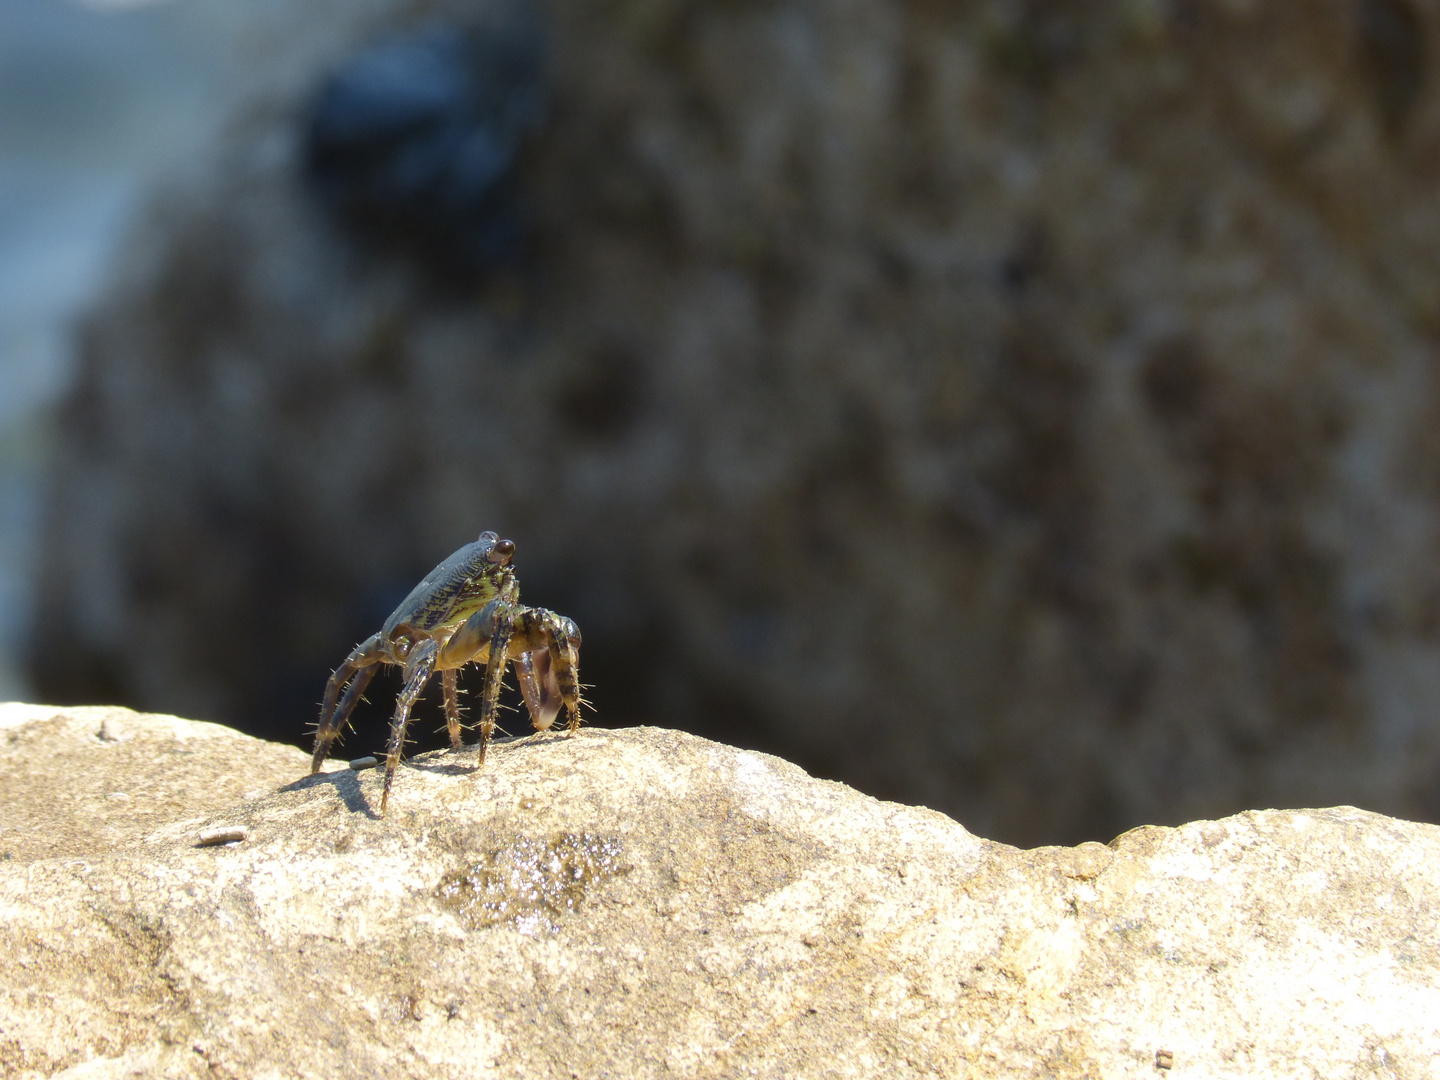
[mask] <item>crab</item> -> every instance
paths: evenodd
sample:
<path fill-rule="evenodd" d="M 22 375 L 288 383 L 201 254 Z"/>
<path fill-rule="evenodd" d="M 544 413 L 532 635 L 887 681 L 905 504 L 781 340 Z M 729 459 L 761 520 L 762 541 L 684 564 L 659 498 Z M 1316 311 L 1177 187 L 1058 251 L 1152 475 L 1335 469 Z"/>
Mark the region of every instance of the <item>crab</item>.
<path fill-rule="evenodd" d="M 384 816 L 414 703 L 437 670 L 442 676 L 445 714 L 452 748 L 459 750 L 465 746 L 457 697 L 457 672 L 469 662 L 485 665 L 477 768 L 482 766 L 495 723 L 505 668 L 512 662 L 528 713 L 537 732 L 550 730 L 563 707 L 569 734 L 580 726 L 578 660 L 581 637 L 574 621 L 548 610 L 519 604 L 519 584 L 511 565 L 515 544 L 487 531 L 440 563 L 403 600 L 379 631 L 357 646 L 328 680 L 318 722 L 311 773 L 317 772 L 381 663 L 402 668 L 404 685 L 398 696 L 390 731 L 380 812 Z"/>

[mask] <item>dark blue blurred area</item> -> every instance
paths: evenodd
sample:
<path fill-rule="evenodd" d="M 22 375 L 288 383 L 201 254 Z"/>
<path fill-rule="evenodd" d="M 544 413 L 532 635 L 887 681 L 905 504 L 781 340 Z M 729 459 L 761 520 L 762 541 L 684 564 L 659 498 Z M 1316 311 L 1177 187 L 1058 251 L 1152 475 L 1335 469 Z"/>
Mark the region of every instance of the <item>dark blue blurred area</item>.
<path fill-rule="evenodd" d="M 380 41 L 356 55 L 328 79 L 314 99 L 308 127 L 307 166 L 314 187 L 330 211 L 359 239 L 415 258 L 442 277 L 468 278 L 517 263 L 523 254 L 524 222 L 514 173 L 526 138 L 540 126 L 544 111 L 544 35 L 537 19 L 515 19 L 495 28 L 471 29 L 439 21 Z"/>

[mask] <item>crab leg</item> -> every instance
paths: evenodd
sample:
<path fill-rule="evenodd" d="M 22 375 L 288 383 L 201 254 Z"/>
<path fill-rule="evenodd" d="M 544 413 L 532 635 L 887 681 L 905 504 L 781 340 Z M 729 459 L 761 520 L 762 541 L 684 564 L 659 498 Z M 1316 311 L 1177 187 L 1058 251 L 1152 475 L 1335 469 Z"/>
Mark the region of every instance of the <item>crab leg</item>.
<path fill-rule="evenodd" d="M 516 662 L 517 672 L 523 663 L 531 669 L 537 681 L 534 702 L 527 690 L 522 674 L 522 688 L 536 728 L 542 730 L 549 729 L 563 704 L 568 716 L 567 731 L 573 732 L 580 724 L 579 709 L 580 697 L 577 673 L 579 632 L 571 621 L 544 608 L 520 608 L 516 614 L 516 639 L 523 651 Z M 511 645 L 512 654 L 517 651 L 516 643 Z"/>
<path fill-rule="evenodd" d="M 447 668 L 442 673 L 442 682 L 444 693 L 444 705 L 450 739 L 453 749 L 458 750 L 463 749 L 462 727 L 459 710 L 457 680 L 457 668 Z"/>
<path fill-rule="evenodd" d="M 531 721 L 536 730 L 548 730 L 563 706 L 568 715 L 567 730 L 572 732 L 579 727 L 580 690 L 577 677 L 579 632 L 573 622 L 548 610 L 515 605 L 510 596 L 494 599 L 455 631 L 441 649 L 436 666 L 448 673 L 470 661 L 486 663 L 486 677 L 482 698 L 479 764 L 483 763 L 495 718 L 505 665 L 512 661 Z"/>
<path fill-rule="evenodd" d="M 500 684 L 513 629 L 512 617 L 508 614 L 512 609 L 505 598 L 497 598 L 473 615 L 453 633 L 440 650 L 437 664 L 450 677 L 452 670 L 472 661 L 486 664 L 486 680 L 482 691 L 481 736 L 478 764 L 483 764 L 490 735 L 494 727 Z M 522 693 L 525 689 L 524 675 L 521 675 Z M 498 664 L 491 660 L 499 656 Z"/>
<path fill-rule="evenodd" d="M 356 704 L 375 672 L 375 665 L 386 659 L 378 632 L 358 645 L 329 679 L 324 696 L 320 720 L 317 726 L 311 774 L 318 772 L 335 738 L 347 723 Z M 348 681 L 349 686 L 342 699 L 339 693 Z"/>
<path fill-rule="evenodd" d="M 579 708 L 581 699 L 578 681 L 578 649 L 579 633 L 573 622 L 546 610 L 546 633 L 549 656 L 551 680 L 567 712 L 567 732 L 573 733 L 581 724 Z"/>
<path fill-rule="evenodd" d="M 412 649 L 406 661 L 404 669 L 405 684 L 398 697 L 387 749 L 386 768 L 382 795 L 381 816 L 385 814 L 394 774 L 402 752 L 412 707 L 433 673 L 439 649 L 438 644 L 432 639 L 427 639 Z"/>
<path fill-rule="evenodd" d="M 503 605 L 497 605 L 494 614 L 494 628 L 489 647 L 489 654 L 486 668 L 479 725 L 481 734 L 477 765 L 483 765 L 489 740 L 495 726 L 504 672 L 507 665 L 509 647 L 514 628 L 513 608 Z"/>

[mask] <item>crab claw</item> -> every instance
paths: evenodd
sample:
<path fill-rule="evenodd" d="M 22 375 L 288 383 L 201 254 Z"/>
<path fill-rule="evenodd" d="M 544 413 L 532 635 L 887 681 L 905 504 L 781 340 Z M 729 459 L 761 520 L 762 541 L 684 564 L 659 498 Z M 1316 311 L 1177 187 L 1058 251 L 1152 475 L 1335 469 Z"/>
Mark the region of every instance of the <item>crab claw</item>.
<path fill-rule="evenodd" d="M 562 701 L 548 649 L 522 653 L 515 661 L 518 680 L 535 729 L 541 731 L 551 728 L 562 707 Z"/>

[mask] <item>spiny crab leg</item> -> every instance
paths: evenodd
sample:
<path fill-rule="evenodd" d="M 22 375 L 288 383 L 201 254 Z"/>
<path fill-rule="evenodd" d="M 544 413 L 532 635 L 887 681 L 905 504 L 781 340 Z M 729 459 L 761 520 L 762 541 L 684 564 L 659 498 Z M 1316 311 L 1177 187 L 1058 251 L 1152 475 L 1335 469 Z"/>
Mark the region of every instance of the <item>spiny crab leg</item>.
<path fill-rule="evenodd" d="M 567 731 L 572 733 L 578 729 L 581 722 L 579 708 L 581 699 L 577 673 L 578 661 L 576 642 L 579 638 L 579 633 L 573 622 L 546 611 L 547 642 L 551 665 L 551 679 L 567 712 Z"/>
<path fill-rule="evenodd" d="M 389 739 L 381 806 L 381 817 L 385 815 L 388 802 L 388 796 L 403 747 L 412 707 L 433 673 L 440 646 L 432 639 L 427 639 L 411 649 L 404 665 L 405 685 L 398 696 Z"/>
<path fill-rule="evenodd" d="M 329 679 L 325 692 L 312 761 L 312 774 L 318 772 L 334 740 L 347 723 L 355 706 L 377 669 L 376 665 L 386 659 L 380 635 L 376 633 L 357 646 Z M 349 686 L 342 699 L 339 693 L 348 681 Z"/>
<path fill-rule="evenodd" d="M 442 671 L 442 682 L 444 693 L 444 705 L 449 736 L 452 748 L 456 750 L 463 750 L 462 726 L 458 702 L 457 669 L 451 668 Z"/>
<path fill-rule="evenodd" d="M 502 655 L 513 661 L 520 688 L 535 730 L 549 730 L 562 707 L 568 712 L 567 730 L 573 732 L 580 725 L 576 646 L 579 633 L 573 622 L 550 611 L 506 602 L 508 598 L 494 600 L 457 629 L 442 648 L 438 667 L 455 669 L 470 661 L 486 663 L 488 689 L 502 623 L 502 613 L 508 612 L 511 626 Z M 494 729 L 495 712 L 486 712 L 482 697 L 480 761 L 483 765 L 488 730 Z M 494 677 L 503 679 L 503 662 Z M 499 693 L 498 680 L 493 691 Z"/>
<path fill-rule="evenodd" d="M 513 607 L 501 605 L 494 612 L 494 630 L 491 638 L 482 694 L 482 701 L 479 725 L 481 734 L 477 762 L 477 767 L 484 764 L 487 749 L 496 721 L 504 671 L 507 664 L 509 647 L 514 627 Z"/>
<path fill-rule="evenodd" d="M 516 612 L 516 631 L 511 650 L 516 659 L 516 672 L 530 671 L 535 683 L 528 689 L 521 673 L 521 686 L 536 730 L 549 730 L 563 705 L 568 715 L 567 730 L 572 732 L 579 727 L 579 688 L 576 674 L 577 660 L 572 638 L 578 638 L 578 631 L 571 621 L 545 609 L 521 607 Z"/>
<path fill-rule="evenodd" d="M 517 638 L 531 658 L 538 682 L 537 708 L 531 709 L 537 729 L 548 729 L 563 705 L 567 713 L 567 731 L 574 732 L 580 725 L 577 645 L 580 634 L 573 622 L 546 609 L 536 608 L 522 608 L 517 611 Z"/>

